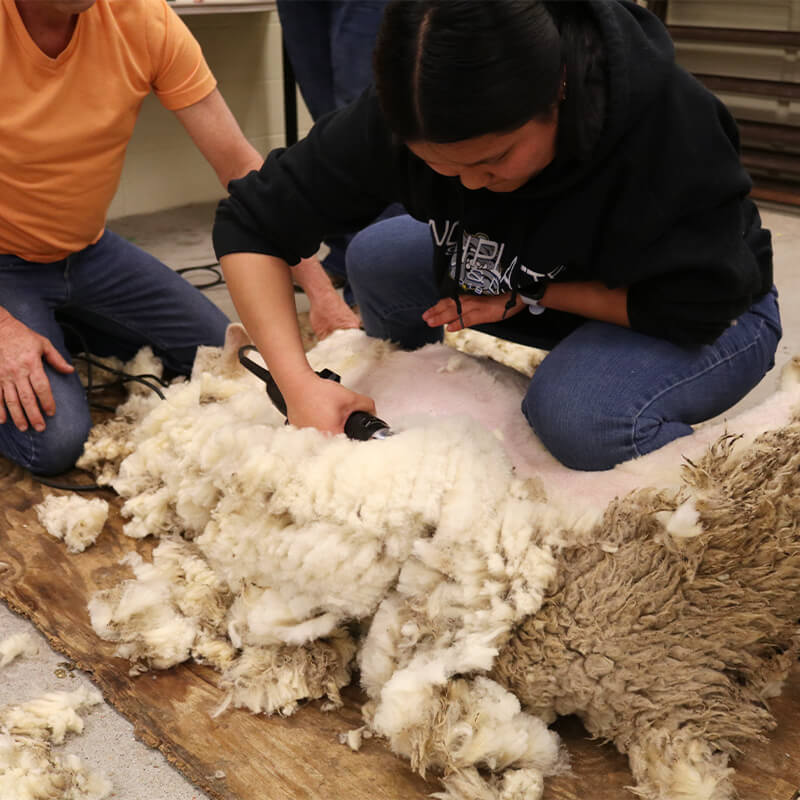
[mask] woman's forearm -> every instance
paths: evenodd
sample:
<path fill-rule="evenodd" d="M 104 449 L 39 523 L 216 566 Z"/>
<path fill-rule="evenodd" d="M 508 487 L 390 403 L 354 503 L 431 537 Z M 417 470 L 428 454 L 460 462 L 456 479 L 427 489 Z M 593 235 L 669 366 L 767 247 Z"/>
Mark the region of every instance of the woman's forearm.
<path fill-rule="evenodd" d="M 234 253 L 222 257 L 221 264 L 233 302 L 250 337 L 267 363 L 269 369 L 285 396 L 313 374 L 304 352 L 296 311 L 294 294 L 289 265 L 276 257 L 250 253 Z"/>
<path fill-rule="evenodd" d="M 609 289 L 600 282 L 579 282 L 564 282 L 550 283 L 539 304 L 544 307 L 574 313 L 588 318 L 612 323 L 625 327 L 630 327 L 627 309 L 627 287 Z"/>

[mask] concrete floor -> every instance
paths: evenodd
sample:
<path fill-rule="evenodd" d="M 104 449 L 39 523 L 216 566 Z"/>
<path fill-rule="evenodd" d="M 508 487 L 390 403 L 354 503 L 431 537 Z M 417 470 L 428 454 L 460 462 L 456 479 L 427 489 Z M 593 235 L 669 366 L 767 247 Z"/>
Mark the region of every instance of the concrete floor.
<path fill-rule="evenodd" d="M 114 783 L 113 800 L 206 800 L 206 795 L 196 789 L 171 767 L 159 752 L 145 746 L 135 739 L 131 725 L 106 703 L 87 714 L 84 734 L 70 737 L 62 750 L 79 755 L 92 768 L 105 774 Z M 784 327 L 784 337 L 779 347 L 775 367 L 753 391 L 732 410 L 736 411 L 756 405 L 775 390 L 781 368 L 794 354 L 800 354 L 800 315 L 796 310 L 800 304 L 800 213 L 783 208 L 762 206 L 763 223 L 772 230 L 774 239 L 776 280 L 779 289 Z M 215 261 L 210 241 L 210 229 L 214 206 L 206 204 L 182 208 L 156 214 L 118 219 L 109 224 L 112 229 L 129 238 L 174 268 L 206 264 Z M 39 643 L 39 655 L 18 659 L 0 671 L 0 707 L 32 699 L 47 691 L 72 690 L 88 680 L 84 674 L 70 669 L 63 656 L 52 650 L 32 625 L 0 604 L 0 641 L 11 634 L 26 631 Z M 221 286 L 208 291 L 209 296 L 232 318 L 236 317 L 225 287 Z M 305 299 L 299 295 L 299 310 L 305 310 Z M 204 282 L 207 276 L 198 274 L 199 282 Z"/>

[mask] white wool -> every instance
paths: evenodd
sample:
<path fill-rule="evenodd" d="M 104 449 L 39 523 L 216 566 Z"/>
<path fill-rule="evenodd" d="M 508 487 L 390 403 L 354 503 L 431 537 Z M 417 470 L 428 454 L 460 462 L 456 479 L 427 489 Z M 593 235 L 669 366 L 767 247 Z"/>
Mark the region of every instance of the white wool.
<path fill-rule="evenodd" d="M 346 744 L 351 750 L 356 751 L 360 750 L 362 743 L 364 727 L 353 729 L 339 735 L 339 740 L 341 744 Z"/>
<path fill-rule="evenodd" d="M 39 521 L 49 534 L 64 541 L 69 552 L 74 553 L 82 552 L 96 541 L 106 522 L 108 515 L 108 502 L 99 498 L 88 499 L 75 495 L 61 496 L 49 495 L 35 507 Z"/>
<path fill-rule="evenodd" d="M 506 771 L 501 778 L 492 776 L 486 779 L 474 767 L 452 773 L 443 779 L 444 791 L 433 793 L 431 797 L 441 800 L 538 800 L 543 796 L 544 780 L 540 771 L 533 769 L 519 769 Z"/>
<path fill-rule="evenodd" d="M 725 753 L 712 751 L 706 741 L 670 731 L 652 730 L 631 745 L 628 753 L 630 766 L 638 785 L 632 791 L 647 800 L 728 800 L 735 795 L 732 781 L 733 769 L 728 766 L 728 757 Z"/>
<path fill-rule="evenodd" d="M 77 711 L 101 703 L 102 695 L 96 689 L 82 686 L 72 692 L 51 692 L 27 703 L 0 709 L 0 724 L 6 733 L 35 737 L 56 744 L 62 743 L 68 732 L 81 733 L 85 724 Z"/>
<path fill-rule="evenodd" d="M 124 364 L 123 371 L 130 375 L 142 376 L 151 383 L 155 383 L 153 377 L 160 379 L 163 375 L 163 362 L 155 356 L 150 347 L 146 346 L 138 351 L 134 358 Z M 130 395 L 142 395 L 152 393 L 152 389 L 138 381 L 126 381 L 125 385 Z"/>
<path fill-rule="evenodd" d="M 90 619 L 95 631 L 108 640 L 119 642 L 116 653 L 121 656 L 158 669 L 164 669 L 186 660 L 193 654 L 222 666 L 228 665 L 233 656 L 229 646 L 219 640 L 225 621 L 230 598 L 221 580 L 187 544 L 174 540 L 164 540 L 154 552 L 152 563 L 145 562 L 138 554 L 131 553 L 122 560 L 133 568 L 136 579 L 126 581 L 112 589 L 96 593 L 89 602 Z"/>
<path fill-rule="evenodd" d="M 344 630 L 336 630 L 329 638 L 295 648 L 284 646 L 244 647 L 238 656 L 223 673 L 219 686 L 228 690 L 226 700 L 213 716 L 219 715 L 229 704 L 247 708 L 255 713 L 280 713 L 286 715 L 294 713 L 300 699 L 327 698 L 326 708 L 339 708 L 342 703 L 339 690 L 351 681 L 350 665 L 355 651 L 355 644 Z"/>
<path fill-rule="evenodd" d="M 700 515 L 696 508 L 694 498 L 690 498 L 678 506 L 673 512 L 667 511 L 657 512 L 655 516 L 661 521 L 665 528 L 666 532 L 677 539 L 686 539 L 695 537 L 701 534 L 704 530 L 700 520 Z"/>
<path fill-rule="evenodd" d="M 119 653 L 159 668 L 189 657 L 207 657 L 222 670 L 228 704 L 268 713 L 290 713 L 307 697 L 325 697 L 336 706 L 356 649 L 344 625 L 356 619 L 370 624 L 357 652 L 361 678 L 370 700 L 364 710 L 370 728 L 381 734 L 421 772 L 434 767 L 449 773 L 444 786 L 470 786 L 464 797 L 516 800 L 541 795 L 541 776 L 564 768 L 556 737 L 497 684 L 484 677 L 517 624 L 538 610 L 556 575 L 556 553 L 563 546 L 587 545 L 610 501 L 655 480 L 664 493 L 681 488 L 681 457 L 702 452 L 720 433 L 715 427 L 604 474 L 575 473 L 557 464 L 534 437 L 518 406 L 528 381 L 504 366 L 432 345 L 410 354 L 354 331 L 338 331 L 308 354 L 313 367 L 335 369 L 345 385 L 375 397 L 378 411 L 396 431 L 392 438 L 364 443 L 288 426 L 269 402 L 262 382 L 239 367 L 234 352 L 244 333 L 230 332 L 225 350 L 203 353 L 188 383 L 176 384 L 128 432 L 130 453 L 110 482 L 125 500 L 128 536 L 180 534 L 193 541 L 191 552 L 165 540 L 154 552 L 152 565 L 132 558 L 135 579 L 92 600 L 92 621 L 99 634 L 120 643 Z M 661 520 L 675 539 L 694 534 L 700 519 L 691 500 Z M 674 787 L 686 786 L 693 780 L 676 769 L 663 778 Z M 508 773 L 483 779 L 474 769 L 479 767 Z M 640 771 L 639 782 L 645 786 L 649 767 Z"/>
<path fill-rule="evenodd" d="M 19 633 L 11 635 L 0 641 L 0 668 L 4 667 L 18 657 L 25 655 L 35 655 L 38 651 L 36 644 L 30 634 L 26 633 Z"/>
<path fill-rule="evenodd" d="M 56 754 L 51 751 L 50 745 L 62 743 L 68 732 L 80 733 L 83 729 L 83 721 L 77 712 L 103 701 L 96 689 L 81 687 L 73 692 L 51 693 L 25 704 L 0 709 L 0 800 L 102 800 L 111 792 L 112 786 L 104 777 L 85 768 L 77 756 Z"/>
<path fill-rule="evenodd" d="M 429 717 L 415 715 L 415 695 L 428 692 L 432 700 L 453 675 L 488 670 L 515 623 L 537 609 L 554 574 L 553 545 L 566 535 L 562 520 L 526 482 L 515 477 L 504 448 L 492 431 L 465 417 L 439 420 L 418 417 L 387 440 L 363 443 L 284 426 L 260 383 L 240 371 L 196 371 L 193 381 L 168 388 L 166 395 L 131 432 L 136 446 L 111 484 L 127 499 L 122 512 L 132 518 L 124 530 L 133 537 L 181 529 L 189 536 L 235 596 L 225 625 L 232 645 L 246 649 L 226 671 L 234 703 L 254 709 L 290 710 L 306 690 L 306 681 L 296 669 L 272 687 L 258 672 L 271 672 L 275 646 L 303 647 L 328 636 L 348 619 L 383 618 L 382 603 L 393 614 L 396 591 L 404 628 L 391 643 L 374 622 L 362 650 L 363 679 L 375 698 L 379 729 L 400 741 L 411 726 L 428 724 Z M 156 562 L 162 545 L 154 553 L 154 564 L 132 563 L 137 578 L 111 594 L 99 593 L 90 606 L 93 625 L 100 634 L 119 643 L 118 653 L 160 668 L 183 660 L 197 645 L 197 619 L 177 604 L 174 573 L 163 574 Z M 334 366 L 356 369 L 366 353 L 378 357 L 395 351 L 360 335 L 348 339 Z M 530 743 L 531 718 L 517 712 L 508 720 L 509 738 Z M 479 746 L 480 758 L 502 763 Z M 379 654 L 390 646 L 393 656 L 387 661 Z M 261 648 L 267 661 L 255 659 L 255 648 Z M 458 621 L 442 628 L 443 619 Z"/>
<path fill-rule="evenodd" d="M 0 733 L 0 800 L 101 800 L 109 795 L 113 787 L 110 782 L 98 773 L 86 769 L 77 756 L 71 755 L 63 756 L 51 752 L 48 746 L 25 737 L 10 736 Z"/>
<path fill-rule="evenodd" d="M 800 356 L 795 356 L 783 367 L 780 378 L 780 390 L 787 391 L 799 385 L 800 385 Z"/>
<path fill-rule="evenodd" d="M 557 735 L 546 727 L 542 720 L 522 712 L 517 698 L 498 684 L 484 677 L 479 676 L 470 681 L 456 680 L 449 688 L 443 721 L 439 724 L 444 724 L 443 746 L 448 758 L 448 765 L 457 769 L 474 765 L 484 766 L 493 771 L 500 771 L 512 766 L 530 768 L 552 775 L 561 765 L 561 754 Z"/>
<path fill-rule="evenodd" d="M 339 616 L 329 613 L 303 618 L 303 607 L 298 603 L 292 604 L 286 601 L 280 593 L 251 585 L 245 587 L 233 603 L 228 618 L 228 630 L 231 641 L 240 646 L 244 644 L 258 646 L 286 643 L 300 645 L 318 638 L 330 635 L 337 626 Z M 313 614 L 313 606 L 308 611 Z"/>

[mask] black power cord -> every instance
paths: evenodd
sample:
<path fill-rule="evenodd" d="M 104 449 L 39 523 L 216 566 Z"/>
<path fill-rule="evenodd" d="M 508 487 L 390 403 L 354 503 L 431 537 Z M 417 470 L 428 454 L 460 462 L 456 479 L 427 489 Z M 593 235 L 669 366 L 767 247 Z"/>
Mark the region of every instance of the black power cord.
<path fill-rule="evenodd" d="M 112 412 L 116 410 L 115 408 L 89 400 L 92 394 L 103 389 L 131 382 L 138 382 L 156 393 L 162 400 L 166 397 L 161 389 L 168 387 L 169 383 L 156 375 L 148 373 L 136 375 L 112 367 L 94 358 L 87 354 L 89 349 L 85 338 L 80 331 L 70 324 L 61 322 L 61 327 L 69 331 L 80 341 L 83 352 L 73 355 L 73 360 L 81 360 L 87 364 L 87 382 L 85 388 L 87 399 L 91 408 Z M 102 490 L 107 488 L 96 483 L 86 484 L 70 484 L 52 480 L 38 475 L 32 475 L 38 482 L 51 488 L 67 491 L 81 492 Z M 100 383 L 96 383 L 94 372 L 97 368 L 115 376 L 117 380 Z M 85 472 L 79 468 L 74 469 Z"/>
<path fill-rule="evenodd" d="M 134 375 L 111 367 L 88 355 L 89 349 L 85 338 L 79 330 L 70 324 L 60 321 L 61 327 L 70 332 L 80 343 L 82 352 L 73 356 L 73 359 L 82 360 L 87 364 L 87 382 L 85 389 L 88 400 L 94 392 L 129 382 L 137 382 L 147 387 L 164 400 L 164 395 L 160 388 L 165 388 L 170 384 L 153 374 Z M 212 279 L 205 282 L 196 283 L 186 278 L 200 291 L 226 284 L 218 261 L 212 263 L 181 268 L 175 271 L 184 277 L 199 272 L 211 273 Z M 40 483 L 49 487 L 62 490 L 80 492 L 101 490 L 107 488 L 95 483 L 89 484 L 68 484 L 35 475 L 33 477 Z M 94 369 L 100 369 L 115 376 L 116 380 L 101 383 L 95 382 Z M 116 409 L 110 406 L 89 400 L 89 404 L 91 408 L 113 413 Z"/>
<path fill-rule="evenodd" d="M 196 283 L 189 281 L 196 289 L 203 290 L 215 287 L 219 285 L 224 285 L 225 281 L 218 261 L 204 265 L 186 267 L 175 270 L 177 274 L 184 276 L 197 272 L 207 272 L 214 276 L 211 281 L 204 283 Z"/>

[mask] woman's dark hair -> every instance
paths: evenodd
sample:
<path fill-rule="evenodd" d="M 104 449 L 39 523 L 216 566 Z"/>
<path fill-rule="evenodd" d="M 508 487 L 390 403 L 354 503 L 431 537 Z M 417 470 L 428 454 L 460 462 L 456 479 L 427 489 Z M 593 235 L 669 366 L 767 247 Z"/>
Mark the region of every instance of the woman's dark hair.
<path fill-rule="evenodd" d="M 405 141 L 454 142 L 486 134 L 510 131 L 534 119 L 549 117 L 561 99 L 558 148 L 580 158 L 594 145 L 603 123 L 605 74 L 602 42 L 585 3 L 524 0 L 396 0 L 386 7 L 376 46 L 374 61 L 376 85 L 382 109 L 393 132 Z"/>

